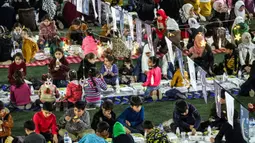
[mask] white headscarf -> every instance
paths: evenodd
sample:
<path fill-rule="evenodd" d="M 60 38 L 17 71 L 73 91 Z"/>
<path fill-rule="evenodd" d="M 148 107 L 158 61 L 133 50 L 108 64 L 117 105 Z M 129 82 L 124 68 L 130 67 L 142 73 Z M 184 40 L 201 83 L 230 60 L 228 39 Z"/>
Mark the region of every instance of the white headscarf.
<path fill-rule="evenodd" d="M 240 43 L 238 47 L 239 51 L 239 56 L 241 65 L 245 65 L 245 61 L 248 51 L 250 55 L 249 63 L 251 64 L 254 58 L 253 55 L 254 55 L 253 52 L 255 49 L 255 44 L 252 43 L 252 41 L 251 34 L 247 32 L 246 32 L 242 34 L 242 43 Z"/>
<path fill-rule="evenodd" d="M 228 9 L 227 6 L 223 0 L 218 0 L 214 2 L 213 5 L 213 9 L 218 12 L 220 13 L 225 12 L 227 12 Z M 222 6 L 221 11 L 218 11 L 218 8 L 221 3 Z"/>
<path fill-rule="evenodd" d="M 149 52 L 150 52 L 152 57 L 154 54 L 154 52 L 150 49 L 148 44 L 147 43 L 144 47 L 143 51 L 142 60 L 141 66 L 142 68 L 142 73 L 146 72 L 144 71 L 149 71 L 149 68 L 148 63 L 149 57 L 145 54 Z"/>
<path fill-rule="evenodd" d="M 193 5 L 192 5 L 189 3 L 185 4 L 184 4 L 180 10 L 179 13 L 180 11 L 180 15 L 183 23 L 186 23 L 189 18 L 191 18 L 190 11 L 193 7 L 194 9 Z M 194 13 L 193 16 L 194 18 L 198 18 L 197 17 Z"/>
<path fill-rule="evenodd" d="M 200 25 L 195 18 L 189 18 L 188 23 L 190 28 L 193 28 L 197 29 L 201 26 Z"/>
<path fill-rule="evenodd" d="M 180 30 L 179 27 L 179 26 L 175 20 L 171 18 L 168 18 L 167 21 L 167 30 L 174 30 L 175 31 Z"/>
<path fill-rule="evenodd" d="M 239 10 L 241 6 L 245 6 L 244 2 L 241 0 L 237 1 L 237 3 L 236 1 L 234 10 L 236 17 L 239 16 L 241 16 L 244 20 L 245 18 L 245 8 L 241 13 Z"/>

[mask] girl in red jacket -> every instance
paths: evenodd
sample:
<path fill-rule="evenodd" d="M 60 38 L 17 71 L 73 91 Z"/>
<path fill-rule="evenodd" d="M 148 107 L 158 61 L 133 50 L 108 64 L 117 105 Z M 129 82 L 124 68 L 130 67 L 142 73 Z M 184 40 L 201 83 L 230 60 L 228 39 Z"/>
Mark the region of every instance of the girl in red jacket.
<path fill-rule="evenodd" d="M 64 56 L 64 53 L 62 49 L 61 48 L 57 48 L 54 54 L 55 56 L 51 61 L 49 65 L 49 72 L 51 75 L 53 79 L 53 84 L 57 86 L 58 88 L 61 87 L 66 87 L 67 83 L 66 79 L 67 77 L 67 73 L 69 72 L 70 68 L 69 69 L 69 64 Z"/>
<path fill-rule="evenodd" d="M 22 53 L 17 53 L 12 57 L 14 58 L 14 62 L 13 63 L 9 65 L 8 74 L 8 78 L 9 82 L 11 85 L 15 85 L 15 78 L 14 80 L 13 76 L 16 70 L 17 71 L 21 71 L 24 78 L 26 75 L 26 62 L 25 64 L 24 59 Z"/>
<path fill-rule="evenodd" d="M 147 79 L 145 83 L 144 82 L 143 86 L 147 86 L 147 88 L 144 95 L 146 97 L 151 96 L 149 95 L 153 92 L 158 92 L 156 91 L 160 88 L 159 87 L 161 80 L 161 70 L 159 66 L 158 67 L 159 63 L 159 60 L 154 56 L 149 58 L 148 65 L 150 69 L 147 73 Z M 153 93 L 153 95 L 156 94 L 158 93 Z"/>
<path fill-rule="evenodd" d="M 75 70 L 71 70 L 69 73 L 69 77 L 70 81 L 68 85 L 67 84 L 66 93 L 65 99 L 68 101 L 68 108 L 70 108 L 74 106 L 75 102 L 80 101 L 82 96 L 82 87 L 79 82 L 78 80 L 77 73 Z"/>

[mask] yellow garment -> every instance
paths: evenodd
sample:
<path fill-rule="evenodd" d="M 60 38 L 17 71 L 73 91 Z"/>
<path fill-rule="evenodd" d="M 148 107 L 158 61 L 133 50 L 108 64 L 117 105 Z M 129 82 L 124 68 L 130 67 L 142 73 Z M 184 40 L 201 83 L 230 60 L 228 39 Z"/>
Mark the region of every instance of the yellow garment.
<path fill-rule="evenodd" d="M 206 17 L 210 16 L 211 15 L 212 5 L 211 0 L 208 0 L 208 2 L 200 2 L 200 5 L 199 6 L 201 10 L 200 9 L 200 14 Z"/>
<path fill-rule="evenodd" d="M 104 1 L 114 5 L 117 3 L 117 0 L 106 0 Z M 123 0 L 119 0 L 118 4 L 119 6 L 123 6 Z"/>
<path fill-rule="evenodd" d="M 23 40 L 22 53 L 24 57 L 25 60 L 26 58 L 26 63 L 28 63 L 32 60 L 30 59 L 33 59 L 37 51 L 38 53 L 39 49 L 37 43 L 36 43 L 29 39 L 25 39 Z"/>
<path fill-rule="evenodd" d="M 199 9 L 200 5 L 200 0 L 184 0 L 185 5 L 187 3 L 188 3 L 192 4 L 194 8 L 194 12 L 197 14 L 201 13 L 200 12 L 200 7 Z"/>
<path fill-rule="evenodd" d="M 182 76 L 180 69 L 177 69 L 176 72 L 175 72 L 171 82 L 171 87 L 179 87 L 188 86 L 190 85 L 189 81 L 190 83 L 188 73 L 187 71 L 184 71 L 184 78 Z M 183 78 L 185 81 L 184 83 Z M 185 83 L 185 86 L 184 84 Z"/>

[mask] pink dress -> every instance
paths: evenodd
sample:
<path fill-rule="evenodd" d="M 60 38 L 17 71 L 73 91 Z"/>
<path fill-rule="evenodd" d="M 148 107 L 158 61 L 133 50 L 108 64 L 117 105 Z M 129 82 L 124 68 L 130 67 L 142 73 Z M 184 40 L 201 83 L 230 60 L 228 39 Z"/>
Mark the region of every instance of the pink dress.
<path fill-rule="evenodd" d="M 29 86 L 25 83 L 23 84 L 18 88 L 14 85 L 13 84 L 10 88 L 11 94 L 10 96 L 11 102 L 15 103 L 15 105 L 20 106 L 28 104 L 31 102 L 30 95 L 31 97 L 31 92 Z"/>
<path fill-rule="evenodd" d="M 92 53 L 96 55 L 96 57 L 98 53 L 97 49 L 98 51 L 97 45 L 94 38 L 91 36 L 86 36 L 83 40 L 82 46 L 82 50 L 83 50 L 85 56 L 90 53 Z"/>

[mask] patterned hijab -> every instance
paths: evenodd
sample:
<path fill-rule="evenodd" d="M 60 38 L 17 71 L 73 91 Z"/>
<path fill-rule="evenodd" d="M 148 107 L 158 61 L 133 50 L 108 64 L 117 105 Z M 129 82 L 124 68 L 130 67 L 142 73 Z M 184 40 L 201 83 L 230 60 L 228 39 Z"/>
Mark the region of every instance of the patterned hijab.
<path fill-rule="evenodd" d="M 53 0 L 43 0 L 42 3 L 42 9 L 47 12 L 52 19 L 53 19 L 56 13 L 56 8 L 57 8 Z"/>

